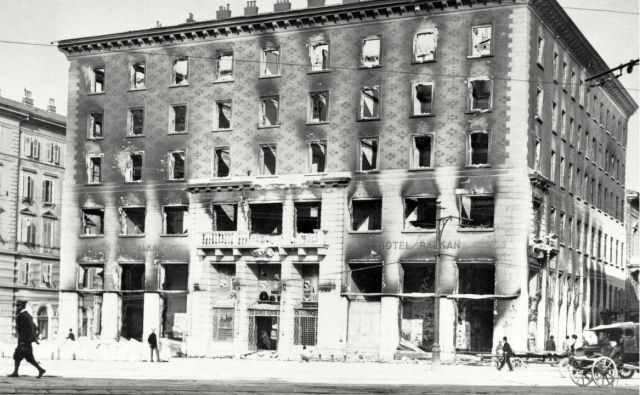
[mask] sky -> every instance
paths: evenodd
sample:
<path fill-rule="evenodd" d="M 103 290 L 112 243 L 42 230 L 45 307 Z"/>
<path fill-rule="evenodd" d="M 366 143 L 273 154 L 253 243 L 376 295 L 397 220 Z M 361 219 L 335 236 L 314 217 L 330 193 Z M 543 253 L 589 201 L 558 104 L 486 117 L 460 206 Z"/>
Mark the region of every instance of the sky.
<path fill-rule="evenodd" d="M 215 19 L 215 12 L 221 4 L 230 4 L 234 16 L 242 15 L 246 0 L 240 0 L 76 0 L 0 0 L 0 40 L 46 44 L 65 39 L 136 30 L 154 27 L 157 20 L 164 26 L 184 23 L 189 13 L 193 13 L 196 21 Z M 54 47 L 20 45 L 0 43 L 0 96 L 20 101 L 25 88 L 31 90 L 37 107 L 46 108 L 49 98 L 54 98 L 59 112 L 66 115 L 68 62 L 63 54 Z M 562 6 L 605 61 L 611 67 L 639 58 L 640 48 L 640 0 L 558 0 Z M 627 188 L 640 190 L 640 138 L 639 117 L 637 113 L 630 119 L 627 152 Z M 640 67 L 635 67 L 632 74 L 624 74 L 620 80 L 636 101 L 640 104 Z M 256 0 L 261 12 L 272 11 L 275 0 Z M 306 7 L 306 0 L 291 0 L 293 9 Z M 327 0 L 326 4 L 339 4 L 342 0 Z M 627 13 L 618 13 L 594 10 L 622 11 Z"/>

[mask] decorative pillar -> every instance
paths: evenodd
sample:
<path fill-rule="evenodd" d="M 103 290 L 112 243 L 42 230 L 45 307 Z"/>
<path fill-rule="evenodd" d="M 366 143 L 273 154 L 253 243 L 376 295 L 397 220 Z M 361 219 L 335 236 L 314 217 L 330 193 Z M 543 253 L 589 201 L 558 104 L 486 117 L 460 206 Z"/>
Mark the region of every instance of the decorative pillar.
<path fill-rule="evenodd" d="M 121 303 L 120 297 L 117 293 L 111 292 L 105 292 L 103 296 L 101 324 L 102 328 L 101 334 L 101 339 L 112 339 L 117 340 L 119 336 L 120 313 Z"/>

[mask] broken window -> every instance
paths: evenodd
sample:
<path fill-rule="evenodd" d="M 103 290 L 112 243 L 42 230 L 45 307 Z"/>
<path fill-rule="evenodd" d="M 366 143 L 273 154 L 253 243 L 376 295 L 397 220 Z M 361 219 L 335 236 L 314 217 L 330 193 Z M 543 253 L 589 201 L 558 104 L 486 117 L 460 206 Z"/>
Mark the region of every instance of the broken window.
<path fill-rule="evenodd" d="M 492 105 L 492 80 L 487 77 L 479 77 L 470 80 L 468 84 L 470 106 L 469 107 L 470 111 L 477 111 L 490 110 Z"/>
<path fill-rule="evenodd" d="M 365 199 L 355 200 L 355 199 L 351 201 L 352 221 L 352 231 L 376 231 L 381 230 L 382 200 L 380 199 Z"/>
<path fill-rule="evenodd" d="M 185 180 L 185 153 L 181 151 L 177 151 L 169 153 L 168 158 L 168 176 L 169 180 Z"/>
<path fill-rule="evenodd" d="M 261 175 L 277 175 L 277 147 L 274 143 L 273 145 L 262 145 L 260 158 L 261 162 Z"/>
<path fill-rule="evenodd" d="M 312 72 L 328 70 L 329 64 L 329 44 L 326 42 L 316 42 L 309 45 L 310 68 Z"/>
<path fill-rule="evenodd" d="M 237 204 L 212 204 L 213 226 L 213 231 L 237 231 Z"/>
<path fill-rule="evenodd" d="M 170 116 L 170 126 L 169 133 L 180 133 L 186 131 L 186 125 L 187 105 L 175 105 L 171 107 Z"/>
<path fill-rule="evenodd" d="M 537 62 L 539 65 L 543 65 L 544 61 L 544 48 L 545 40 L 543 35 L 539 33 L 537 41 Z"/>
<path fill-rule="evenodd" d="M 168 235 L 174 235 L 187 234 L 188 206 L 165 206 L 163 212 L 164 226 L 164 230 L 163 234 Z"/>
<path fill-rule="evenodd" d="M 125 170 L 125 182 L 133 182 L 142 181 L 143 153 L 132 153 L 128 155 Z"/>
<path fill-rule="evenodd" d="M 433 114 L 433 96 L 434 84 L 430 82 L 415 82 L 412 84 L 413 96 L 413 116 L 428 115 Z"/>
<path fill-rule="evenodd" d="M 282 203 L 268 203 L 264 204 L 250 204 L 250 229 L 252 234 L 273 235 L 278 235 L 282 234 Z"/>
<path fill-rule="evenodd" d="M 564 138 L 566 138 L 566 112 L 563 108 L 561 111 L 560 126 L 561 136 Z"/>
<path fill-rule="evenodd" d="M 295 233 L 314 233 L 320 229 L 321 221 L 321 202 L 294 202 L 295 212 Z"/>
<path fill-rule="evenodd" d="M 377 170 L 378 162 L 377 163 L 378 149 L 378 139 L 372 138 L 360 139 L 360 162 L 359 171 L 366 171 Z"/>
<path fill-rule="evenodd" d="M 181 57 L 173 61 L 172 76 L 172 85 L 188 85 L 188 57 Z"/>
<path fill-rule="evenodd" d="M 225 177 L 229 176 L 230 170 L 230 152 L 229 147 L 222 147 L 218 148 L 214 148 L 213 169 L 213 177 Z"/>
<path fill-rule="evenodd" d="M 234 308 L 213 308 L 213 341 L 219 341 L 232 342 L 234 337 Z"/>
<path fill-rule="evenodd" d="M 467 195 L 460 197 L 461 216 L 462 218 L 460 226 L 463 228 L 493 228 L 494 214 L 494 196 L 471 196 Z"/>
<path fill-rule="evenodd" d="M 484 25 L 482 26 L 474 26 L 471 31 L 472 35 L 471 39 L 472 43 L 472 50 L 471 57 L 478 57 L 491 55 L 492 25 Z"/>
<path fill-rule="evenodd" d="M 433 167 L 432 161 L 433 149 L 432 145 L 433 143 L 433 135 L 423 135 L 421 136 L 414 136 L 412 140 L 412 168 L 429 168 Z"/>
<path fill-rule="evenodd" d="M 145 278 L 145 265 L 141 263 L 134 264 L 122 264 L 121 267 L 122 271 L 120 288 L 122 290 L 144 290 Z"/>
<path fill-rule="evenodd" d="M 262 50 L 261 62 L 260 75 L 265 77 L 272 76 L 280 76 L 280 46 L 275 48 L 266 48 Z"/>
<path fill-rule="evenodd" d="M 365 38 L 362 43 L 362 52 L 361 63 L 362 67 L 373 67 L 380 66 L 381 42 L 380 37 L 374 37 L 370 38 Z"/>
<path fill-rule="evenodd" d="M 96 184 L 101 183 L 102 155 L 87 155 L 87 178 L 89 184 Z"/>
<path fill-rule="evenodd" d="M 489 130 L 474 130 L 469 133 L 468 150 L 468 165 L 488 165 L 489 163 L 488 159 L 489 155 Z"/>
<path fill-rule="evenodd" d="M 232 101 L 221 101 L 216 103 L 216 129 L 222 130 L 231 128 L 232 106 Z"/>
<path fill-rule="evenodd" d="M 143 207 L 136 207 L 134 208 L 122 208 L 119 210 L 120 214 L 120 235 L 144 235 L 145 231 L 145 225 L 146 209 Z"/>
<path fill-rule="evenodd" d="M 131 74 L 130 79 L 131 77 L 131 89 L 144 89 L 146 81 L 146 63 L 143 61 L 139 62 L 136 62 L 131 65 L 131 71 L 130 69 Z"/>
<path fill-rule="evenodd" d="M 458 311 L 456 343 L 456 348 L 467 350 L 487 352 L 491 351 L 494 333 L 494 299 L 461 299 L 458 303 Z M 457 293 L 462 294 L 491 295 L 495 293 L 495 267 L 490 265 L 474 262 L 472 263 L 458 264 L 458 278 Z"/>
<path fill-rule="evenodd" d="M 162 273 L 161 290 L 188 290 L 188 264 L 179 264 L 173 263 L 171 264 L 166 264 L 162 265 Z"/>
<path fill-rule="evenodd" d="M 436 197 L 430 198 L 408 197 L 404 199 L 404 229 L 413 230 L 435 229 L 436 223 L 437 201 Z"/>
<path fill-rule="evenodd" d="M 105 76 L 105 66 L 97 67 L 91 69 L 91 93 L 99 93 L 104 92 Z"/>
<path fill-rule="evenodd" d="M 260 115 L 259 126 L 264 127 L 279 126 L 279 98 L 277 95 L 272 97 L 264 97 L 260 99 Z"/>
<path fill-rule="evenodd" d="M 350 272 L 350 285 L 349 283 L 350 292 L 366 294 L 371 293 L 378 293 L 382 292 L 383 269 L 380 264 L 349 264 Z M 369 300 L 379 300 L 379 296 L 369 297 Z"/>
<path fill-rule="evenodd" d="M 187 297 L 185 292 L 179 292 L 188 290 L 188 264 L 162 264 L 161 277 L 161 289 L 168 291 L 178 291 L 176 292 L 167 292 L 162 295 L 162 336 L 174 340 L 183 340 L 186 329 L 185 324 L 187 301 Z"/>
<path fill-rule="evenodd" d="M 50 179 L 44 179 L 42 185 L 42 197 L 43 203 L 53 203 L 54 187 L 54 181 Z"/>
<path fill-rule="evenodd" d="M 535 141 L 534 154 L 534 170 L 538 172 L 540 171 L 540 158 L 541 140 L 537 137 Z"/>
<path fill-rule="evenodd" d="M 220 81 L 229 80 L 233 80 L 233 53 L 218 53 L 216 60 L 216 79 Z"/>
<path fill-rule="evenodd" d="M 327 122 L 328 118 L 329 93 L 326 91 L 322 92 L 313 92 L 309 94 L 309 116 L 308 118 L 310 123 L 314 123 Z"/>
<path fill-rule="evenodd" d="M 309 142 L 309 158 L 310 168 L 309 166 L 310 173 L 321 173 L 325 172 L 326 166 L 326 141 L 319 141 L 315 142 Z"/>
<path fill-rule="evenodd" d="M 21 235 L 20 239 L 23 243 L 32 245 L 36 245 L 36 227 L 34 218 L 30 218 L 22 217 L 21 220 Z"/>
<path fill-rule="evenodd" d="M 554 100 L 554 102 L 552 102 L 552 119 L 551 130 L 555 132 L 557 130 L 558 112 L 559 109 L 557 104 Z"/>
<path fill-rule="evenodd" d="M 101 112 L 89 113 L 89 130 L 88 132 L 89 138 L 103 138 L 103 113 Z"/>
<path fill-rule="evenodd" d="M 414 50 L 413 48 L 415 62 L 424 62 L 431 61 L 435 60 L 436 54 L 438 32 L 436 28 L 430 29 L 417 33 L 414 38 Z"/>
<path fill-rule="evenodd" d="M 144 126 L 144 109 L 139 108 L 137 109 L 130 109 L 128 119 L 128 134 L 137 136 L 143 134 Z"/>
<path fill-rule="evenodd" d="M 103 265 L 90 266 L 88 265 L 79 265 L 78 270 L 78 289 L 103 289 L 104 281 L 104 270 Z"/>
<path fill-rule="evenodd" d="M 104 209 L 82 209 L 82 235 L 88 235 L 95 236 L 104 234 Z"/>
<path fill-rule="evenodd" d="M 538 119 L 542 119 L 543 109 L 544 95 L 544 91 L 541 85 L 537 85 L 536 102 L 536 115 Z"/>
<path fill-rule="evenodd" d="M 361 88 L 360 109 L 360 119 L 375 119 L 379 118 L 380 85 L 376 85 L 374 86 Z"/>

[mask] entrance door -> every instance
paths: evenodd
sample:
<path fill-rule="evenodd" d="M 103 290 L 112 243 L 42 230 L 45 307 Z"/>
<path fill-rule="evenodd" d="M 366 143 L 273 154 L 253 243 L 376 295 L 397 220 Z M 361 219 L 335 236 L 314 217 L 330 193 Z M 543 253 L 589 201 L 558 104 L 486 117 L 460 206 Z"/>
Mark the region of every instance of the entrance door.
<path fill-rule="evenodd" d="M 142 342 L 144 310 L 144 298 L 143 293 L 136 293 L 134 294 L 126 294 L 122 296 L 122 318 L 121 337 L 128 339 L 136 339 Z"/>
<path fill-rule="evenodd" d="M 378 351 L 380 338 L 380 301 L 349 301 L 348 322 L 347 346 L 351 349 L 361 350 Z"/>
<path fill-rule="evenodd" d="M 249 343 L 248 345 L 250 350 L 277 350 L 278 342 L 278 317 L 277 312 L 268 310 L 250 310 L 249 325 Z"/>

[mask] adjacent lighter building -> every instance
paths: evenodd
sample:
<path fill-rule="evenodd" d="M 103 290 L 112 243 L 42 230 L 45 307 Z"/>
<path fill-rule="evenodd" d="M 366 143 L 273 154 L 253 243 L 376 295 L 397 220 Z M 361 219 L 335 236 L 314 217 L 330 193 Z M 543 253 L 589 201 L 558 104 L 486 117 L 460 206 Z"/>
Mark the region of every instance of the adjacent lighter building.
<path fill-rule="evenodd" d="M 627 190 L 625 210 L 625 222 L 627 242 L 627 251 L 626 259 L 627 279 L 624 304 L 624 320 L 637 322 L 640 321 L 639 310 L 640 288 L 639 284 L 640 260 L 640 193 L 632 190 Z"/>
<path fill-rule="evenodd" d="M 59 278 L 60 229 L 62 184 L 64 174 L 65 116 L 58 115 L 52 98 L 47 111 L 34 107 L 30 91 L 26 90 L 22 103 L 0 97 L 0 342 L 15 343 L 15 300 L 22 299 L 32 302 L 34 316 L 37 320 L 38 334 L 41 339 L 52 338 L 57 331 Z"/>
<path fill-rule="evenodd" d="M 400 342 L 431 350 L 434 333 L 434 289 L 438 287 L 440 345 L 444 353 L 488 351 L 505 335 L 516 349 L 541 349 L 548 335 L 563 336 L 607 320 L 624 287 L 624 163 L 628 118 L 638 107 L 615 79 L 598 88 L 583 81 L 609 69 L 554 0 L 499 2 L 378 0 L 292 10 L 288 1 L 276 1 L 274 13 L 260 14 L 252 1 L 242 17 L 234 17 L 223 7 L 214 20 L 109 35 L 60 41 L 59 47 L 70 59 L 69 125 L 61 280 L 61 323 L 104 338 L 142 338 L 156 327 L 165 339 L 184 341 L 189 355 L 239 354 L 256 350 L 276 350 L 285 356 L 295 356 L 305 344 L 327 359 L 357 355 L 393 359 Z M 434 284 L 436 247 L 440 249 L 439 284 Z M 435 241 L 438 222 L 443 230 L 440 246 Z"/>

